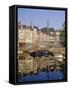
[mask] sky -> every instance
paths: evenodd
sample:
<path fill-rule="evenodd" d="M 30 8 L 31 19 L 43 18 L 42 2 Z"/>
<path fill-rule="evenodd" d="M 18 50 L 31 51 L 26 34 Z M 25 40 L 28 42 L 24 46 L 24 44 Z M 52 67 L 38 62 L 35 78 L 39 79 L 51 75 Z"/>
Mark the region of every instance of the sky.
<path fill-rule="evenodd" d="M 58 10 L 54 10 L 42 9 L 32 9 L 22 8 L 18 8 L 18 22 L 22 22 L 20 23 L 22 24 L 30 26 L 30 25 L 34 26 L 38 26 L 38 28 L 40 28 L 47 27 L 47 23 L 49 22 L 49 23 L 48 27 L 52 28 L 55 28 L 53 29 L 58 30 L 62 28 L 62 24 L 64 23 L 65 19 L 65 11 Z"/>

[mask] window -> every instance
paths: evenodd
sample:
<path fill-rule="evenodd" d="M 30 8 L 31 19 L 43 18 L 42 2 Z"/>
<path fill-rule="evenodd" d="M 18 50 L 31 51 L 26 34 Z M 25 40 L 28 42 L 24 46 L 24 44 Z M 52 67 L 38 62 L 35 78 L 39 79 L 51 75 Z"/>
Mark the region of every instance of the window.
<path fill-rule="evenodd" d="M 19 60 L 23 60 L 23 55 L 19 55 Z"/>
<path fill-rule="evenodd" d="M 23 48 L 25 45 L 25 43 L 19 43 L 19 48 Z"/>

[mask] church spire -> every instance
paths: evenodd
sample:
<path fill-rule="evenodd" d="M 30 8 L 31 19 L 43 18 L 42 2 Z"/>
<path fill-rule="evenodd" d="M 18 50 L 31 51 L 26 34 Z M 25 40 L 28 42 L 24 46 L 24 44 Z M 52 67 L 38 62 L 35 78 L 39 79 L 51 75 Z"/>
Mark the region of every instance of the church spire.
<path fill-rule="evenodd" d="M 33 28 L 32 21 L 31 21 L 30 25 L 30 29 L 32 29 Z"/>
<path fill-rule="evenodd" d="M 47 30 L 49 27 L 49 19 L 47 19 Z"/>

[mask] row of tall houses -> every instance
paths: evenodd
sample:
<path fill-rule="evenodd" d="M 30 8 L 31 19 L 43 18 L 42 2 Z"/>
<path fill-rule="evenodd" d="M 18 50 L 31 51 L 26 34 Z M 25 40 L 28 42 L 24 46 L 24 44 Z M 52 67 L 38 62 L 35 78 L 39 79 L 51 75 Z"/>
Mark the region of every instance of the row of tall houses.
<path fill-rule="evenodd" d="M 45 44 L 45 47 L 50 46 L 48 45 L 60 43 L 60 36 L 59 38 L 60 32 L 55 31 L 57 32 L 49 32 L 49 35 L 48 33 L 44 33 L 40 30 L 38 30 L 38 27 L 33 27 L 33 28 L 30 26 L 23 25 L 19 25 L 18 28 L 18 46 L 21 47 L 23 46 L 25 48 L 31 48 L 40 47 L 44 47 Z"/>

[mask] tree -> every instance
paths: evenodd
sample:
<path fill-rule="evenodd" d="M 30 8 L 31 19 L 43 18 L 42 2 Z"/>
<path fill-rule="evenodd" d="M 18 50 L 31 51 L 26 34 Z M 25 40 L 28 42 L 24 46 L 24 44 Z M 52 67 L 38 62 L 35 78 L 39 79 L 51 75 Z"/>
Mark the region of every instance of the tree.
<path fill-rule="evenodd" d="M 60 33 L 60 43 L 65 46 L 65 21 L 62 25 L 62 29 Z"/>

